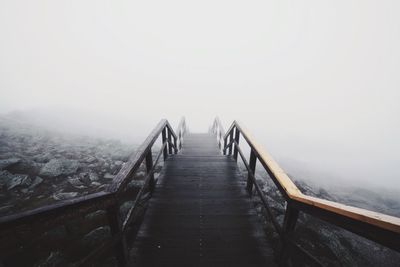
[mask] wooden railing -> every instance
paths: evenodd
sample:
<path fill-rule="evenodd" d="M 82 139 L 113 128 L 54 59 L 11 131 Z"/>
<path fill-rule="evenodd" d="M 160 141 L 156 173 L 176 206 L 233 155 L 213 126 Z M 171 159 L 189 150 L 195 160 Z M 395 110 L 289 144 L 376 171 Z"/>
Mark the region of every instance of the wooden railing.
<path fill-rule="evenodd" d="M 246 189 L 252 196 L 254 188 L 265 208 L 268 216 L 281 239 L 283 246 L 281 250 L 282 253 L 279 261 L 285 261 L 289 256 L 294 254 L 305 260 L 308 264 L 317 266 L 321 264 L 317 259 L 298 245 L 293 239 L 293 233 L 299 216 L 299 212 L 303 212 L 345 229 L 396 251 L 400 252 L 400 218 L 395 217 L 322 199 L 304 195 L 286 174 L 272 158 L 255 140 L 243 125 L 234 120 L 226 134 L 218 117 L 214 121 L 211 129 L 217 136 L 218 143 L 224 155 L 232 155 L 235 160 L 240 156 L 247 170 L 248 174 Z M 279 224 L 273 214 L 267 199 L 255 177 L 256 164 L 257 160 L 267 172 L 287 202 L 283 226 Z M 242 136 L 249 146 L 250 150 L 249 163 L 239 145 L 240 137 Z"/>
<path fill-rule="evenodd" d="M 165 161 L 169 154 L 177 153 L 182 145 L 184 135 L 187 130 L 184 117 L 182 118 L 175 133 L 167 120 L 162 119 L 142 144 L 118 173 L 110 185 L 103 191 L 68 200 L 62 201 L 32 210 L 6 216 L 0 218 L 0 230 L 11 230 L 16 229 L 21 226 L 28 225 L 37 229 L 47 229 L 51 226 L 64 223 L 66 220 L 78 217 L 93 211 L 100 210 L 106 210 L 112 236 L 112 238 L 99 246 L 76 265 L 81 266 L 87 266 L 97 259 L 106 251 L 114 247 L 117 260 L 119 266 L 126 266 L 128 262 L 128 256 L 126 238 L 128 227 L 138 219 L 139 209 L 149 198 L 153 191 L 156 181 L 154 177 L 155 168 L 162 154 Z M 142 163 L 145 163 L 147 173 L 142 186 L 136 196 L 133 204 L 130 208 L 125 218 L 121 218 L 120 207 L 123 193 L 136 171 L 138 170 Z M 153 161 L 152 149 L 154 144 L 159 138 L 161 134 L 162 144 L 160 151 Z"/>

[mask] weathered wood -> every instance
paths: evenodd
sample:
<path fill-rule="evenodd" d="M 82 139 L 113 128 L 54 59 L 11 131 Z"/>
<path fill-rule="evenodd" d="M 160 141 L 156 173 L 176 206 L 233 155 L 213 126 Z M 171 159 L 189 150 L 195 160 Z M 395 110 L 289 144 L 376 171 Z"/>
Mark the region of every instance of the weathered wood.
<path fill-rule="evenodd" d="M 229 133 L 229 142 L 233 142 L 234 140 L 233 135 L 234 133 L 232 129 L 231 131 Z M 233 145 L 229 146 L 228 155 L 232 155 L 232 146 Z M 233 129 L 235 128 L 231 128 Z"/>
<path fill-rule="evenodd" d="M 136 153 L 131 156 L 127 163 L 123 166 L 114 179 L 112 184 L 107 188 L 107 191 L 114 192 L 118 191 L 126 185 L 130 180 L 129 178 L 135 173 L 142 163 L 145 157 L 149 150 L 153 145 L 158 138 L 162 130 L 164 133 L 167 122 L 166 120 L 161 120 L 142 144 L 137 150 Z"/>
<path fill-rule="evenodd" d="M 293 199 L 292 204 L 299 210 L 345 229 L 397 251 L 400 252 L 400 218 L 387 215 L 341 204 L 325 200 L 303 195 L 302 197 Z"/>
<path fill-rule="evenodd" d="M 287 240 L 289 239 L 295 228 L 295 226 L 297 222 L 299 214 L 298 210 L 292 207 L 290 203 L 289 202 L 286 208 L 284 220 L 283 225 L 283 235 L 281 239 L 282 240 L 280 256 L 280 261 L 282 265 L 290 258 L 289 248 L 290 248 L 289 244 L 287 244 Z"/>
<path fill-rule="evenodd" d="M 167 144 L 166 131 L 166 130 L 165 128 L 162 132 L 162 144 Z M 163 155 L 164 161 L 166 160 L 168 156 L 167 147 L 168 146 L 165 146 L 163 151 Z"/>
<path fill-rule="evenodd" d="M 233 129 L 238 129 L 264 168 L 288 202 L 291 202 L 293 206 L 297 209 L 339 226 L 395 250 L 400 251 L 400 218 L 395 217 L 359 208 L 357 208 L 318 198 L 304 195 L 272 158 L 261 146 L 257 144 L 247 129 L 235 120 L 224 138 L 230 137 L 232 140 Z M 228 143 L 229 148 L 233 147 Z"/>
<path fill-rule="evenodd" d="M 256 143 L 255 139 L 252 136 L 249 131 L 236 121 L 234 121 L 232 129 L 237 128 L 241 133 L 243 137 L 256 155 L 261 164 L 268 173 L 278 188 L 284 196 L 288 199 L 289 195 L 292 196 L 301 194 L 300 190 L 296 186 L 287 175 L 272 158 L 263 148 L 263 147 Z M 227 132 L 227 134 L 233 134 L 232 130 L 231 132 Z"/>
<path fill-rule="evenodd" d="M 177 141 L 177 137 L 174 137 L 174 142 L 173 140 L 174 144 L 174 153 L 177 154 L 178 152 Z"/>
<path fill-rule="evenodd" d="M 42 228 L 47 227 L 65 222 L 65 220 L 85 214 L 95 210 L 104 209 L 114 204 L 115 203 L 114 194 L 107 192 L 99 192 L 84 196 L 58 202 L 31 210 L 1 217 L 0 220 L 0 230 L 3 230 L 25 224 L 35 227 L 36 225 Z"/>
<path fill-rule="evenodd" d="M 119 239 L 114 246 L 115 251 L 115 255 L 117 259 L 118 263 L 118 266 L 121 267 L 126 266 L 128 262 L 128 250 L 125 236 L 121 235 L 122 231 L 122 220 L 120 217 L 120 212 L 119 205 L 114 205 L 107 209 L 107 214 L 108 218 L 112 237 L 119 235 Z"/>
<path fill-rule="evenodd" d="M 234 137 L 235 142 L 234 151 L 233 157 L 237 162 L 238 153 L 238 149 L 240 137 L 240 132 L 238 128 L 236 128 L 235 133 L 235 139 Z"/>
<path fill-rule="evenodd" d="M 154 174 L 152 173 L 151 172 L 153 168 L 153 159 L 151 149 L 146 156 L 146 163 L 145 161 L 146 166 L 146 170 L 148 175 L 150 175 L 149 180 L 149 186 L 150 192 L 153 192 L 155 184 L 154 178 Z"/>
<path fill-rule="evenodd" d="M 169 142 L 168 147 L 168 153 L 171 154 L 172 154 L 172 147 L 173 149 L 172 142 L 172 135 L 170 130 L 168 130 L 168 138 Z"/>
<path fill-rule="evenodd" d="M 274 266 L 274 259 L 271 246 L 268 242 L 261 224 L 245 189 L 245 180 L 233 159 L 221 155 L 216 144 L 214 137 L 206 134 L 190 134 L 185 137 L 185 143 L 180 154 L 170 156 L 166 162 L 151 200 L 142 225 L 132 249 L 134 253 L 133 264 L 139 266 Z"/>
<path fill-rule="evenodd" d="M 254 175 L 255 175 L 256 163 L 256 159 L 257 161 L 256 155 L 253 150 L 251 150 L 250 155 L 249 166 L 250 170 L 248 175 L 246 188 L 249 194 L 252 195 L 253 187 L 253 180 L 251 176 Z"/>

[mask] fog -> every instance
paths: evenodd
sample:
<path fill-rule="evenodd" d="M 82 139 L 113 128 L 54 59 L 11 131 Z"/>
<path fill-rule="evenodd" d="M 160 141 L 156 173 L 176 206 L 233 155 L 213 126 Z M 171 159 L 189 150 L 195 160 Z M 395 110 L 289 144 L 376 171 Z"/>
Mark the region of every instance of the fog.
<path fill-rule="evenodd" d="M 206 132 L 217 114 L 227 129 L 234 118 L 244 123 L 258 140 L 289 173 L 318 182 L 348 185 L 358 184 L 400 190 L 400 119 L 400 28 L 400 1 L 214 1 L 74 1 L 1 0 L 0 5 L 0 114 L 21 114 L 37 124 L 58 130 L 141 142 L 161 118 L 167 118 L 175 127 L 183 114 L 192 132 Z"/>

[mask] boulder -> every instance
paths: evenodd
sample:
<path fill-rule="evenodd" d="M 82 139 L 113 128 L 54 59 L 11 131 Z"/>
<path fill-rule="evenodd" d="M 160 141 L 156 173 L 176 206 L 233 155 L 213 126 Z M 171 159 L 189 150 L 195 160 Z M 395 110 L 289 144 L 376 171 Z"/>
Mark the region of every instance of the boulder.
<path fill-rule="evenodd" d="M 46 163 L 40 171 L 40 175 L 42 176 L 49 177 L 55 177 L 63 175 L 68 175 L 76 173 L 79 167 L 79 162 L 76 160 L 71 160 L 60 158 L 62 159 L 53 159 Z"/>
<path fill-rule="evenodd" d="M 22 160 L 18 158 L 10 158 L 8 159 L 4 159 L 0 160 L 0 170 L 6 169 L 7 168 L 12 165 L 20 162 Z"/>
<path fill-rule="evenodd" d="M 97 174 L 93 172 L 90 172 L 89 175 L 89 179 L 92 181 L 98 181 L 99 178 Z"/>
<path fill-rule="evenodd" d="M 103 178 L 108 179 L 114 179 L 115 176 L 109 173 L 105 173 L 103 177 Z"/>
<path fill-rule="evenodd" d="M 43 179 L 40 177 L 38 176 L 37 175 L 31 184 L 29 188 L 30 189 L 34 189 L 35 187 L 43 182 Z"/>
<path fill-rule="evenodd" d="M 79 194 L 76 192 L 61 192 L 53 194 L 53 199 L 58 200 L 64 200 L 73 198 L 77 196 Z"/>
<path fill-rule="evenodd" d="M 34 156 L 33 159 L 37 162 L 42 163 L 46 163 L 50 161 L 53 157 L 51 154 L 52 153 L 45 152 L 45 153 Z"/>
<path fill-rule="evenodd" d="M 79 178 L 79 179 L 82 183 L 86 184 L 90 184 L 91 183 L 90 174 L 89 172 L 83 172 L 78 174 Z"/>
<path fill-rule="evenodd" d="M 79 178 L 74 176 L 75 177 L 68 177 L 68 181 L 72 186 L 76 188 L 81 189 L 85 188 L 84 184 L 82 182 Z"/>
<path fill-rule="evenodd" d="M 13 174 L 7 171 L 0 171 L 0 187 L 6 186 L 7 190 L 10 190 L 18 186 L 28 186 L 31 184 L 31 180 L 28 175 L 20 174 Z"/>
<path fill-rule="evenodd" d="M 43 165 L 39 163 L 37 163 L 31 160 L 27 159 L 22 159 L 14 164 L 10 165 L 6 168 L 3 168 L 13 173 L 18 173 L 25 174 L 33 176 L 38 174 Z"/>

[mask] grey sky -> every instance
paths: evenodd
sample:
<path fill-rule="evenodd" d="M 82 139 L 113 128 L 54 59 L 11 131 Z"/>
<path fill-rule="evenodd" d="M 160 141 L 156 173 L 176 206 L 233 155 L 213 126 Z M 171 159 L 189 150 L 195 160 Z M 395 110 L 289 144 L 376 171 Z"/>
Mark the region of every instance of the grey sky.
<path fill-rule="evenodd" d="M 160 118 L 165 117 L 176 123 L 181 115 L 185 115 L 192 131 L 205 131 L 217 113 L 226 124 L 233 119 L 242 120 L 266 148 L 288 169 L 297 164 L 315 177 L 328 176 L 383 185 L 388 181 L 400 190 L 400 144 L 399 140 L 400 128 L 400 48 L 400 1 L 394 1 L 198 1 L 69 1 L 1 0 L 0 5 L 0 112 L 4 113 L 14 110 L 52 110 L 49 116 L 66 117 L 65 128 L 81 128 L 90 120 L 90 126 L 116 136 L 131 133 L 143 137 Z"/>

